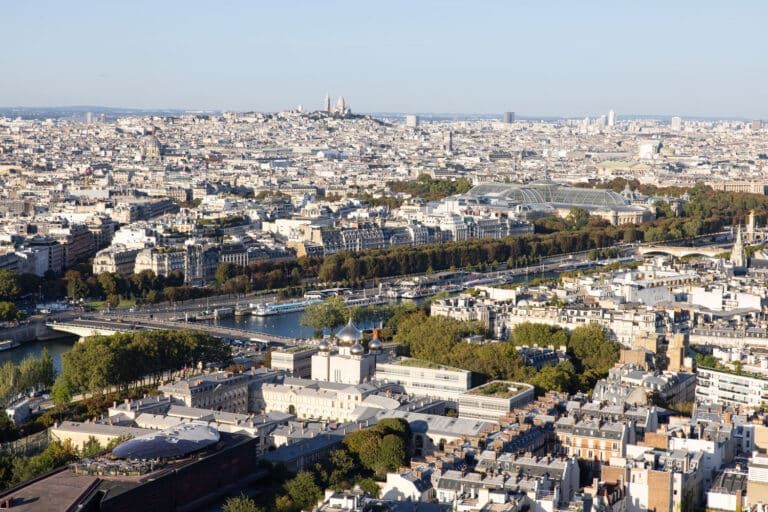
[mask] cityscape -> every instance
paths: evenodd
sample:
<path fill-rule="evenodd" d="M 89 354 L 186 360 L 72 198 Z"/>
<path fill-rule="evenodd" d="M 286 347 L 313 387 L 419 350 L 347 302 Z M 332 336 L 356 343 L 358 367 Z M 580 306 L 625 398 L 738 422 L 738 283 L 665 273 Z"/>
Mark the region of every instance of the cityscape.
<path fill-rule="evenodd" d="M 554 1 L 549 8 L 487 3 L 488 15 L 449 1 L 434 24 L 435 5 L 394 4 L 381 12 L 347 2 L 231 5 L 226 13 L 198 3 L 161 5 L 138 26 L 126 6 L 41 4 L 11 8 L 11 38 L 33 23 L 41 41 L 0 62 L 10 79 L 0 98 L 0 508 L 14 511 L 343 512 L 768 512 L 768 127 L 764 93 L 737 87 L 730 77 L 691 79 L 686 70 L 699 58 L 752 78 L 756 47 L 725 36 L 749 31 L 768 15 L 763 6 L 696 5 L 607 8 L 587 1 L 580 12 Z M 517 16 L 520 36 L 508 52 L 531 70 L 496 70 L 498 27 Z M 680 21 L 680 40 L 641 44 L 631 35 L 651 18 L 663 28 Z M 606 58 L 635 60 L 635 69 L 600 57 L 571 59 L 575 50 L 605 46 Z M 57 30 L 75 18 L 90 25 L 56 47 Z M 201 65 L 224 43 L 230 51 L 206 71 L 189 75 L 188 62 Z M 525 49 L 526 34 L 550 27 L 556 39 Z M 648 52 L 680 45 L 681 61 L 659 54 L 646 70 Z M 255 71 L 230 65 L 254 54 L 265 55 Z M 717 27 L 728 54 L 713 50 L 706 31 Z M 611 48 L 597 27 L 628 33 Z M 670 83 L 664 94 L 644 80 L 657 73 Z M 97 58 L 112 50 L 124 69 Z M 53 61 L 67 54 L 76 59 L 68 70 Z M 306 50 L 331 51 L 324 63 Z M 534 60 L 563 69 L 543 73 Z M 576 23 L 583 38 L 568 41 Z M 430 58 L 437 48 L 455 53 Z M 369 51 L 371 62 L 353 60 Z"/>

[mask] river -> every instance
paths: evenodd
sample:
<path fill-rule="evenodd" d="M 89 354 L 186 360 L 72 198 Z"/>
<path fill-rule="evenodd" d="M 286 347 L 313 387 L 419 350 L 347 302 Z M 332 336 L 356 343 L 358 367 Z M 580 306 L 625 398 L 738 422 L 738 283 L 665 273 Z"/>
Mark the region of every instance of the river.
<path fill-rule="evenodd" d="M 296 312 L 279 315 L 264 317 L 251 316 L 238 318 L 227 318 L 218 321 L 219 325 L 226 327 L 234 327 L 252 331 L 256 333 L 265 333 L 284 337 L 297 338 L 309 338 L 313 336 L 313 328 L 300 325 L 302 312 Z M 29 355 L 39 355 L 44 347 L 47 347 L 53 358 L 55 367 L 58 371 L 61 366 L 61 355 L 73 346 L 76 338 L 68 339 L 64 338 L 48 341 L 37 341 L 25 343 L 17 348 L 0 352 L 0 364 L 9 361 L 17 363 Z M 514 280 L 514 282 L 524 282 L 537 277 L 556 277 L 558 272 L 545 272 L 544 274 L 536 273 L 518 276 Z M 370 329 L 376 326 L 374 322 L 362 322 L 357 326 L 362 329 Z"/>

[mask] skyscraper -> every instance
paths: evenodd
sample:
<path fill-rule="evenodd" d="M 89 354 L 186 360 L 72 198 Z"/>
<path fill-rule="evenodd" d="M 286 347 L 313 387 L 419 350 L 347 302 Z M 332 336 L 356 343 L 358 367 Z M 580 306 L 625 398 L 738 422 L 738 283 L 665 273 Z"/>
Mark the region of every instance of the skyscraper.
<path fill-rule="evenodd" d="M 444 147 L 447 152 L 452 152 L 453 150 L 452 137 L 452 131 L 448 131 L 448 132 L 445 136 L 444 143 Z"/>
<path fill-rule="evenodd" d="M 676 131 L 680 131 L 682 128 L 682 120 L 679 116 L 675 116 L 671 118 L 671 130 Z"/>
<path fill-rule="evenodd" d="M 614 127 L 615 125 L 615 114 L 614 110 L 611 109 L 608 114 L 607 121 L 608 126 L 610 127 Z"/>
<path fill-rule="evenodd" d="M 506 124 L 509 124 L 514 123 L 515 119 L 515 112 L 503 112 L 502 117 L 502 122 Z"/>
<path fill-rule="evenodd" d="M 418 127 L 419 121 L 419 117 L 416 115 L 407 115 L 405 119 L 405 123 L 407 127 L 414 128 Z"/>
<path fill-rule="evenodd" d="M 751 129 L 754 131 L 760 131 L 762 128 L 762 121 L 759 119 L 753 119 L 751 123 Z"/>
<path fill-rule="evenodd" d="M 331 104 L 330 95 L 326 94 L 323 100 L 323 109 L 326 113 L 330 113 L 331 111 Z"/>

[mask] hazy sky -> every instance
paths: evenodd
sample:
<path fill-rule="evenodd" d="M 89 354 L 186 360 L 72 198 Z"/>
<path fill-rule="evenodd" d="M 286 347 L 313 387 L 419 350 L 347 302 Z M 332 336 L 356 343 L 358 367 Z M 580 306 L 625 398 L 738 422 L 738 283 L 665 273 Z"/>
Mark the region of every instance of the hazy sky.
<path fill-rule="evenodd" d="M 521 115 L 595 115 L 613 108 L 619 113 L 768 117 L 768 42 L 764 29 L 768 16 L 768 1 L 546 1 L 417 0 L 295 1 L 148 1 L 8 0 L 0 8 L 0 106 L 92 105 L 152 108 L 279 110 L 302 104 L 308 109 L 319 109 L 324 94 L 343 95 L 353 111 L 492 113 L 511 110 Z"/>

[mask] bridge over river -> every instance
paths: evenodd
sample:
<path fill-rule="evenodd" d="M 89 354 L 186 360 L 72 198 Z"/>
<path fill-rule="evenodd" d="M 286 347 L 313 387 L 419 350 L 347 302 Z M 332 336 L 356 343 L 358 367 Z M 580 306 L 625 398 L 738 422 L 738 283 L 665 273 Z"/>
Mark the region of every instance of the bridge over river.
<path fill-rule="evenodd" d="M 47 322 L 46 326 L 55 331 L 70 333 L 82 337 L 97 335 L 109 335 L 122 332 L 132 332 L 144 330 L 178 329 L 202 332 L 220 338 L 245 339 L 247 340 L 295 345 L 299 340 L 292 338 L 257 332 L 249 330 L 220 326 L 204 323 L 169 321 L 158 321 L 143 319 L 134 319 L 127 321 L 87 317 L 61 318 Z"/>

